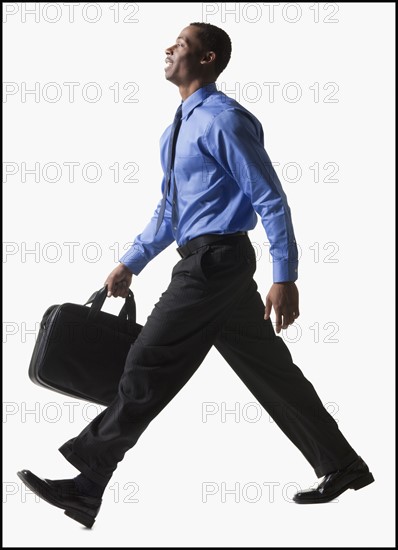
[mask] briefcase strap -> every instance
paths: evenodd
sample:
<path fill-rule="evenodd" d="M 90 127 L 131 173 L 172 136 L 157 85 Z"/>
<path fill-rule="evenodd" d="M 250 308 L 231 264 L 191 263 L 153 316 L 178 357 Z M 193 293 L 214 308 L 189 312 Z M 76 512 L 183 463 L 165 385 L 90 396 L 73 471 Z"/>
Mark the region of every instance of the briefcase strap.
<path fill-rule="evenodd" d="M 107 296 L 107 284 L 104 287 L 97 291 L 93 293 L 84 305 L 92 304 L 89 311 L 88 319 L 94 319 L 95 317 L 101 309 L 104 303 Z M 118 317 L 123 320 L 127 320 L 136 323 L 136 306 L 134 297 L 133 292 L 129 289 L 125 302 L 120 311 Z"/>

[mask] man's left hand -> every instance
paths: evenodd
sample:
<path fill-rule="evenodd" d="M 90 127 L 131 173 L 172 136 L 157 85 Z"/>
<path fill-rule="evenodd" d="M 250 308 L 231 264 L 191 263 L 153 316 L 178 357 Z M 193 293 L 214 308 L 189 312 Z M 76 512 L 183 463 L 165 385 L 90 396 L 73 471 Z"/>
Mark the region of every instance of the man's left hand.
<path fill-rule="evenodd" d="M 274 283 L 266 297 L 266 303 L 264 319 L 268 319 L 271 313 L 272 307 L 274 308 L 276 319 L 276 332 L 279 333 L 282 329 L 286 329 L 299 315 L 299 294 L 295 282 L 290 281 L 288 282 Z"/>

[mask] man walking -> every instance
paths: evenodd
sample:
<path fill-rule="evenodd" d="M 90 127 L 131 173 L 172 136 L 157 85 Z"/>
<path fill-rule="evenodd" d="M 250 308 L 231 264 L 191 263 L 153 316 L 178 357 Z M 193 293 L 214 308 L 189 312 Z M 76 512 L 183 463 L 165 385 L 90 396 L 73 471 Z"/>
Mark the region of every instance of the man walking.
<path fill-rule="evenodd" d="M 323 406 L 313 386 L 293 362 L 289 351 L 279 333 L 299 317 L 298 291 L 295 282 L 298 277 L 298 257 L 290 210 L 285 194 L 263 145 L 263 131 L 260 122 L 238 102 L 218 91 L 215 82 L 228 63 L 231 55 L 231 40 L 222 29 L 206 23 L 193 23 L 182 30 L 175 43 L 166 50 L 165 78 L 178 86 L 182 100 L 171 124 L 161 137 L 161 158 L 163 170 L 162 196 L 148 224 L 105 281 L 109 296 L 126 297 L 132 280 L 158 254 L 176 240 L 180 258 L 172 270 L 171 281 L 155 306 L 138 338 L 129 351 L 117 395 L 112 403 L 86 426 L 81 433 L 63 444 L 58 451 L 82 473 L 73 479 L 59 480 L 41 479 L 27 469 L 18 472 L 19 477 L 38 495 L 87 527 L 92 527 L 102 502 L 102 494 L 118 464 L 150 423 L 185 385 L 214 345 L 277 424 L 302 453 L 322 481 L 317 488 L 298 492 L 294 497 L 296 503 L 319 503 L 331 501 L 348 489 L 359 489 L 375 481 L 367 465 L 346 440 L 336 422 Z M 247 233 L 257 224 L 258 213 L 269 240 L 273 263 L 273 282 L 264 305 L 253 277 L 256 267 L 255 252 Z M 272 308 L 275 314 L 275 331 L 270 318 Z"/>

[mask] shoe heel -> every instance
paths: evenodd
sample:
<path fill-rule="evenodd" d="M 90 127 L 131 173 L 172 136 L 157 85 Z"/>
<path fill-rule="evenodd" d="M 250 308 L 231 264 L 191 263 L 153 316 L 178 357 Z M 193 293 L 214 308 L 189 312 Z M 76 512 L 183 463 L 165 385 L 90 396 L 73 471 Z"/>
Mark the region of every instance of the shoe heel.
<path fill-rule="evenodd" d="M 96 520 L 93 517 L 88 514 L 74 510 L 69 509 L 64 511 L 65 515 L 71 518 L 80 523 L 86 527 L 91 528 Z"/>
<path fill-rule="evenodd" d="M 356 480 L 351 484 L 350 488 L 357 490 L 362 488 L 368 485 L 373 482 L 374 482 L 374 478 L 372 474 L 370 472 L 365 475 L 361 477 Z"/>

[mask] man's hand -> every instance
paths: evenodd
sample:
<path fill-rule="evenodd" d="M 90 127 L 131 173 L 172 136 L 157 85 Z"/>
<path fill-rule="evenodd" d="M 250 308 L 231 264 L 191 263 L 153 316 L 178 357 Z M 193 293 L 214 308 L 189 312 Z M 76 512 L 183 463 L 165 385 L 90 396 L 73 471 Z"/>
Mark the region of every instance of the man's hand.
<path fill-rule="evenodd" d="M 131 284 L 133 275 L 126 265 L 122 263 L 118 263 L 120 264 L 113 270 L 105 281 L 104 286 L 108 284 L 108 291 L 107 296 L 121 297 L 125 298 L 127 297 L 129 288 Z"/>
<path fill-rule="evenodd" d="M 266 297 L 266 303 L 264 319 L 268 319 L 271 313 L 272 307 L 274 308 L 276 319 L 276 332 L 279 333 L 282 329 L 286 329 L 299 315 L 299 301 L 298 290 L 294 282 L 283 282 L 279 283 L 274 283 Z"/>

